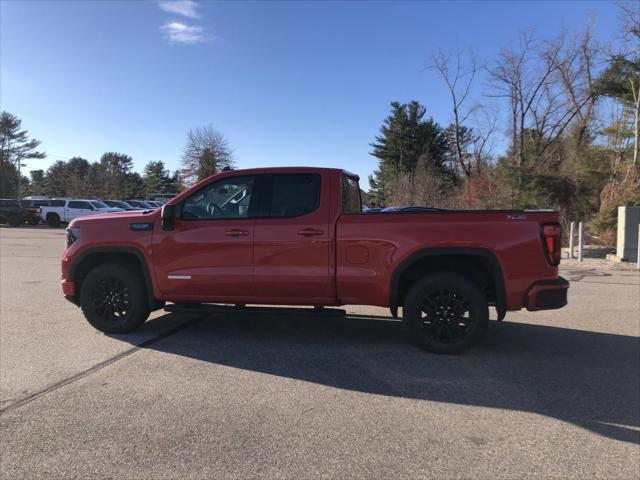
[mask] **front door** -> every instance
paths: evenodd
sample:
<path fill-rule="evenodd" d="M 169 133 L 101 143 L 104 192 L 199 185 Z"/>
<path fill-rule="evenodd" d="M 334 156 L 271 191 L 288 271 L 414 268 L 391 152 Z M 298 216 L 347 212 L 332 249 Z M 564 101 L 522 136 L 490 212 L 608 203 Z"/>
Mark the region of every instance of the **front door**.
<path fill-rule="evenodd" d="M 254 239 L 254 286 L 256 296 L 264 302 L 303 304 L 325 303 L 332 295 L 329 266 L 329 197 L 330 191 L 328 178 L 318 173 L 281 173 L 264 175 L 262 179 L 259 214 L 255 224 Z"/>
<path fill-rule="evenodd" d="M 252 272 L 253 266 L 252 245 L 254 234 L 254 220 L 250 217 L 255 179 L 253 175 L 226 177 L 205 186 L 189 197 L 178 207 L 179 215 L 172 230 L 156 229 L 153 236 L 153 255 L 158 285 L 168 300 L 225 302 L 252 296 Z"/>

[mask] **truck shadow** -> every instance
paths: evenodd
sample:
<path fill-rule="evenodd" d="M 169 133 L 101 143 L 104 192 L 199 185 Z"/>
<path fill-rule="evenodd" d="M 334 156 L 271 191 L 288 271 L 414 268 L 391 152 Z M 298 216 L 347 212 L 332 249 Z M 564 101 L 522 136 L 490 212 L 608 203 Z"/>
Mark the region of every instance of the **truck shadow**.
<path fill-rule="evenodd" d="M 262 315 L 222 316 L 215 315 L 202 319 L 179 333 L 145 347 L 206 362 L 296 379 L 353 391 L 416 399 L 536 413 L 574 424 L 607 437 L 626 442 L 640 443 L 640 338 L 636 337 L 518 323 L 491 323 L 486 340 L 470 352 L 457 356 L 441 356 L 427 353 L 411 344 L 399 322 L 379 317 L 349 316 L 345 318 L 267 317 Z M 169 314 L 148 323 L 168 320 L 175 314 Z"/>

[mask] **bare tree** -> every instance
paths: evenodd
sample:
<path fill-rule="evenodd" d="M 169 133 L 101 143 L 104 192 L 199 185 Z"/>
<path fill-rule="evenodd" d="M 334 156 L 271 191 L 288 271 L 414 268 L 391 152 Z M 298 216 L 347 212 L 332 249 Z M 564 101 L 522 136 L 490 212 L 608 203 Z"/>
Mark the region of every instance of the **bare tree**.
<path fill-rule="evenodd" d="M 455 206 L 456 192 L 442 177 L 429 159 L 428 154 L 422 154 L 418 160 L 415 169 L 411 171 L 400 172 L 394 179 L 390 187 L 389 201 L 392 206 L 409 206 L 430 207 L 447 208 Z"/>
<path fill-rule="evenodd" d="M 471 102 L 470 95 L 477 72 L 482 68 L 478 64 L 477 58 L 473 50 L 469 50 L 464 59 L 464 53 L 458 50 L 455 55 L 440 50 L 431 56 L 432 67 L 436 70 L 448 89 L 451 100 L 453 121 L 449 131 L 453 148 L 456 163 L 458 167 L 467 178 L 472 175 L 474 159 L 480 158 L 482 154 L 475 149 L 486 147 L 487 137 L 480 139 L 474 130 L 464 125 L 481 107 L 479 103 Z"/>
<path fill-rule="evenodd" d="M 593 75 L 592 71 L 595 50 L 592 46 L 592 33 L 588 30 L 580 39 L 569 42 L 564 32 L 554 39 L 542 42 L 537 42 L 531 32 L 522 33 L 516 49 L 501 51 L 498 61 L 489 70 L 493 88 L 492 96 L 506 99 L 510 107 L 511 160 L 520 174 L 528 168 L 533 169 L 545 166 L 558 151 L 558 144 L 569 127 L 579 121 L 583 136 L 593 116 L 596 101 L 592 89 Z"/>
<path fill-rule="evenodd" d="M 567 104 L 567 109 L 575 111 L 574 127 L 576 149 L 580 149 L 588 140 L 589 129 L 594 119 L 597 97 L 594 93 L 594 64 L 598 61 L 601 49 L 593 40 L 593 26 L 589 25 L 581 35 L 574 37 L 567 49 L 563 61 L 558 69 L 557 78 L 563 89 Z"/>
<path fill-rule="evenodd" d="M 185 183 L 191 184 L 208 177 L 221 171 L 226 167 L 232 168 L 234 165 L 232 151 L 225 137 L 211 126 L 205 126 L 189 130 L 187 137 L 187 143 L 184 150 L 182 158 L 182 172 Z"/>

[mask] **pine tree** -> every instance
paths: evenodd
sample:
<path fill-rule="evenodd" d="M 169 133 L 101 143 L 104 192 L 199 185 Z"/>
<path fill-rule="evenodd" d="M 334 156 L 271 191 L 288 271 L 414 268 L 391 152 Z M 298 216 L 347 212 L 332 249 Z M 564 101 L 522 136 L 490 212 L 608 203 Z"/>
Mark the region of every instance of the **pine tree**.
<path fill-rule="evenodd" d="M 45 158 L 47 154 L 36 150 L 41 143 L 37 139 L 29 139 L 27 130 L 21 130 L 21 120 L 16 116 L 2 110 L 0 117 L 0 196 L 5 197 L 21 197 L 21 184 L 24 180 L 29 181 L 20 173 L 23 160 L 29 159 L 38 159 Z"/>
<path fill-rule="evenodd" d="M 427 109 L 415 100 L 407 104 L 396 102 L 391 103 L 391 113 L 384 121 L 379 134 L 371 145 L 373 149 L 371 155 L 377 158 L 379 163 L 378 168 L 369 179 L 371 205 L 384 206 L 388 203 L 392 182 L 401 174 L 414 172 L 420 158 L 428 158 L 434 168 L 435 174 L 454 180 L 455 176 L 453 170 L 446 165 L 445 157 L 448 147 L 447 139 L 441 127 L 431 118 L 424 120 Z"/>

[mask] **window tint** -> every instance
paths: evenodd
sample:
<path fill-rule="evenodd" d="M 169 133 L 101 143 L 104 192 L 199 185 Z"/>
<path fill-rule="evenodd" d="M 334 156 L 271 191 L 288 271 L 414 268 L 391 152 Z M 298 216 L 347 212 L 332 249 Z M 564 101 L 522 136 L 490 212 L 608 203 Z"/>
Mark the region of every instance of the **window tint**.
<path fill-rule="evenodd" d="M 89 202 L 95 207 L 100 208 L 108 208 L 108 205 L 100 201 L 93 201 Z"/>
<path fill-rule="evenodd" d="M 310 213 L 317 209 L 319 204 L 321 179 L 319 174 L 274 174 L 265 176 L 265 189 L 267 193 L 261 207 L 261 216 L 266 216 L 274 218 L 283 218 L 299 216 Z"/>
<path fill-rule="evenodd" d="M 50 206 L 55 207 L 64 207 L 66 203 L 66 201 L 64 200 L 54 200 L 50 201 Z"/>
<path fill-rule="evenodd" d="M 184 201 L 182 209 L 182 219 L 187 220 L 225 219 L 244 218 L 249 217 L 249 209 L 254 183 L 254 176 L 238 176 L 223 179 L 208 185 Z"/>
<path fill-rule="evenodd" d="M 68 205 L 68 208 L 73 209 L 92 209 L 91 205 L 87 202 L 81 201 L 70 201 Z"/>
<path fill-rule="evenodd" d="M 357 181 L 353 178 L 342 176 L 342 213 L 347 214 L 357 214 L 361 213 L 361 202 L 359 186 Z"/>

